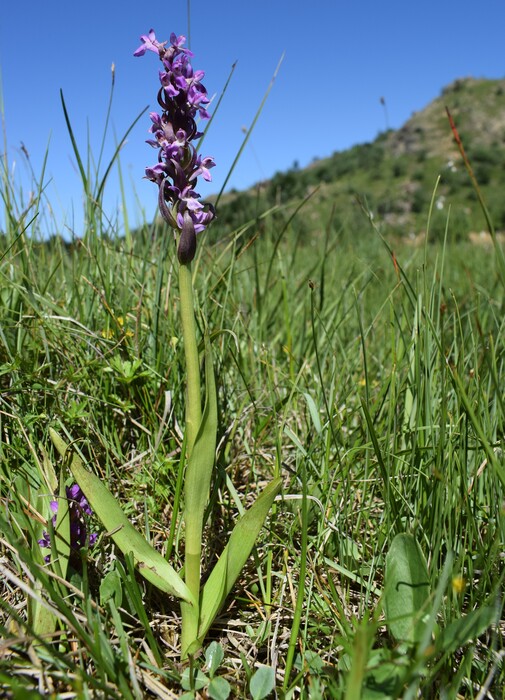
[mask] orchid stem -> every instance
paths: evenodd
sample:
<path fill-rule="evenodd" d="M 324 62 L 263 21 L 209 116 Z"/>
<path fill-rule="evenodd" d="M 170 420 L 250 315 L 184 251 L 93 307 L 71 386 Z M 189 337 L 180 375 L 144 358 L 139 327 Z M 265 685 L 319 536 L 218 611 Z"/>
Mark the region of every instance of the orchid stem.
<path fill-rule="evenodd" d="M 180 263 L 179 268 L 179 285 L 181 318 L 187 377 L 186 418 L 187 444 L 187 458 L 191 455 L 201 421 L 202 414 L 201 403 L 200 368 L 198 346 L 196 335 L 196 326 L 194 306 L 191 268 L 190 263 L 186 264 Z"/>
<path fill-rule="evenodd" d="M 181 318 L 187 377 L 186 414 L 186 427 L 187 447 L 186 460 L 190 460 L 202 418 L 200 368 L 194 305 L 191 268 L 190 263 L 179 263 L 179 285 Z M 190 513 L 186 508 L 185 519 L 186 536 L 185 551 L 185 581 L 198 604 L 196 608 L 186 603 L 181 603 L 182 623 L 182 658 L 186 657 L 198 636 L 199 613 L 201 542 L 202 522 L 194 522 L 200 519 L 200 513 Z M 186 505 L 188 502 L 188 494 L 186 493 Z M 186 487 L 189 481 L 185 479 Z"/>

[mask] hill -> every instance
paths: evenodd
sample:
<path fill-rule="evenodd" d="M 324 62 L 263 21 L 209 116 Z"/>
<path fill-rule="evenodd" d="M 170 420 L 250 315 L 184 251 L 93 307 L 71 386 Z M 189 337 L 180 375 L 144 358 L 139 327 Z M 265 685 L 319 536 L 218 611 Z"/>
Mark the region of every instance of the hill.
<path fill-rule="evenodd" d="M 453 137 L 446 113 L 447 106 L 454 119 L 497 230 L 505 228 L 505 89 L 505 79 L 488 80 L 462 77 L 443 89 L 441 95 L 420 111 L 415 113 L 400 129 L 383 132 L 372 142 L 358 145 L 314 162 L 305 169 L 293 168 L 242 192 L 231 192 L 220 199 L 218 212 L 220 224 L 234 229 L 272 207 L 285 207 L 289 210 L 311 195 L 304 207 L 305 218 L 314 229 L 325 226 L 332 213 L 342 222 L 363 226 L 363 206 L 369 211 L 379 225 L 399 235 L 413 237 L 425 230 L 430 203 L 433 197 L 434 209 L 432 231 L 437 235 L 443 235 L 451 206 L 450 234 L 458 238 L 483 229 L 485 224 L 476 196 Z"/>

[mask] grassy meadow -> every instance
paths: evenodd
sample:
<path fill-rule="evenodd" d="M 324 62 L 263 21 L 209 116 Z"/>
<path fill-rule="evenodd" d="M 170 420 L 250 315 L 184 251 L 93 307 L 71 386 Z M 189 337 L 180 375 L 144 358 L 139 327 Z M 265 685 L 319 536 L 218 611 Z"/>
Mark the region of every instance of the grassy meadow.
<path fill-rule="evenodd" d="M 141 579 L 93 517 L 89 528 L 99 535 L 94 544 L 71 555 L 66 573 L 46 564 L 38 541 L 49 526 L 52 475 L 69 479 L 68 463 L 53 448 L 48 429 L 55 429 L 109 487 L 136 528 L 179 570 L 183 563 L 182 480 L 185 390 L 185 369 L 179 316 L 175 250 L 171 232 L 157 223 L 132 231 L 118 212 L 103 212 L 85 188 L 87 230 L 81 238 L 43 240 L 33 217 L 42 206 L 41 187 L 26 211 L 21 193 L 12 190 L 7 163 L 1 180 L 7 227 L 0 239 L 0 507 L 1 628 L 0 683 L 3 698 L 110 698 L 266 698 L 501 698 L 505 683 L 503 603 L 505 514 L 504 407 L 504 271 L 500 246 L 477 245 L 451 236 L 451 213 L 437 233 L 430 230 L 430 207 L 425 208 L 426 239 L 416 247 L 365 215 L 342 221 L 331 207 L 309 214 L 310 200 L 261 212 L 233 231 L 216 223 L 200 238 L 193 270 L 200 338 L 206 323 L 211 336 L 218 393 L 219 432 L 211 500 L 204 537 L 204 570 L 217 559 L 241 508 L 276 474 L 284 484 L 250 560 L 191 667 L 179 663 L 180 610 L 177 603 Z M 383 601 L 389 592 L 385 561 L 396 535 L 413 534 L 426 561 L 429 579 L 422 635 L 413 642 L 399 639 Z"/>

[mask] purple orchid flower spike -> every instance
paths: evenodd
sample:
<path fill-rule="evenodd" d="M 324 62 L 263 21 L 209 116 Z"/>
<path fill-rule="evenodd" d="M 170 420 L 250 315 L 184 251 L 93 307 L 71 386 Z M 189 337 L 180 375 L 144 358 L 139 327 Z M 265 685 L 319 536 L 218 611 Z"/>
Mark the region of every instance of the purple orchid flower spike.
<path fill-rule="evenodd" d="M 211 204 L 201 202 L 195 189 L 199 175 L 208 182 L 212 179 L 209 171 L 215 165 L 213 157 L 197 155 L 193 142 L 202 135 L 197 129 L 195 118 L 197 113 L 202 120 L 210 117 L 206 107 L 210 101 L 206 90 L 201 81 L 205 74 L 200 70 L 194 71 L 190 61 L 193 52 L 183 46 L 187 38 L 171 33 L 170 41 L 158 42 L 153 29 L 140 37 L 142 44 L 134 51 L 134 56 L 143 56 L 147 50 L 157 54 L 163 66 L 159 73 L 160 87 L 158 94 L 158 103 L 163 110 L 161 115 L 155 112 L 150 113 L 151 125 L 149 131 L 152 136 L 147 143 L 158 150 L 158 163 L 145 169 L 145 176 L 159 187 L 159 207 L 162 217 L 174 230 L 178 243 L 177 252 L 179 261 L 184 264 L 190 263 L 196 254 L 196 234 L 202 232 L 216 216 Z"/>
<path fill-rule="evenodd" d="M 93 513 L 86 498 L 78 485 L 76 484 L 66 488 L 66 495 L 69 503 L 70 521 L 70 541 L 71 549 L 75 551 L 83 547 L 94 544 L 97 538 L 97 533 L 88 533 L 86 522 L 86 516 L 92 515 Z M 44 531 L 43 536 L 37 543 L 43 548 L 51 548 L 51 539 L 48 532 Z M 58 501 L 54 500 L 50 502 L 50 507 L 53 513 L 52 522 L 55 526 L 57 517 L 58 505 Z M 44 559 L 48 563 L 51 555 L 47 555 Z"/>

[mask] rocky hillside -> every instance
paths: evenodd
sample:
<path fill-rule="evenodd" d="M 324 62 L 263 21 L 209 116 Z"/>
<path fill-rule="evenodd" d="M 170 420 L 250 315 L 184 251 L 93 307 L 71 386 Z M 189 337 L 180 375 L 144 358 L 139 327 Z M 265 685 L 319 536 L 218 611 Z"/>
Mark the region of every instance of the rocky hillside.
<path fill-rule="evenodd" d="M 484 228 L 485 224 L 471 183 L 454 140 L 446 113 L 447 106 L 454 119 L 497 229 L 505 229 L 505 79 L 496 80 L 461 78 L 444 88 L 441 94 L 422 110 L 416 113 L 399 129 L 382 133 L 373 142 L 359 145 L 315 162 L 305 169 L 295 169 L 282 173 L 244 192 L 233 192 L 222 198 L 219 207 L 220 223 L 231 229 L 242 224 L 275 205 L 287 212 L 311 194 L 304 208 L 306 221 L 315 229 L 326 225 L 331 215 L 344 225 L 364 227 L 363 210 L 370 212 L 378 226 L 391 230 L 398 235 L 414 237 L 425 229 L 431 202 L 434 202 L 432 228 L 434 235 L 443 235 L 448 219 L 451 236 L 465 237 Z"/>
<path fill-rule="evenodd" d="M 389 133 L 386 145 L 394 155 L 423 153 L 427 156 L 450 158 L 454 156 L 454 142 L 447 122 L 446 107 L 448 107 L 456 123 L 459 132 L 467 142 L 466 147 L 471 148 L 477 145 L 481 148 L 494 148 L 503 149 L 505 145 L 505 80 L 480 80 L 472 78 L 457 79 L 443 90 L 442 94 L 421 111 L 413 114 L 403 127 Z"/>

